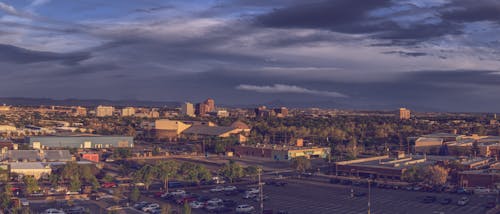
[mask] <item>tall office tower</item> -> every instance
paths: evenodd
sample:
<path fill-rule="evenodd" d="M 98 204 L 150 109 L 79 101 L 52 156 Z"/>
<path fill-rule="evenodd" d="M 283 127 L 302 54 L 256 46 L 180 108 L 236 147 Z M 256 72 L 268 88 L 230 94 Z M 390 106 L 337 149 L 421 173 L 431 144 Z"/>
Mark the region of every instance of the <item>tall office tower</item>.
<path fill-rule="evenodd" d="M 206 113 L 207 112 L 214 112 L 215 110 L 215 103 L 214 99 L 210 98 L 209 98 L 203 103 L 207 105 Z"/>
<path fill-rule="evenodd" d="M 405 108 L 400 108 L 399 111 L 399 118 L 402 120 L 406 120 L 410 119 L 411 115 L 410 110 Z"/>
<path fill-rule="evenodd" d="M 201 116 L 206 116 L 208 112 L 207 109 L 208 109 L 208 105 L 204 103 L 197 103 L 195 109 L 196 107 L 195 113 L 196 115 Z"/>
<path fill-rule="evenodd" d="M 114 108 L 115 107 L 109 106 L 103 106 L 99 105 L 96 109 L 96 116 L 99 117 L 113 116 Z"/>
<path fill-rule="evenodd" d="M 193 104 L 188 102 L 185 102 L 181 107 L 181 112 L 184 116 L 185 115 L 192 117 L 195 116 L 195 112 Z"/>

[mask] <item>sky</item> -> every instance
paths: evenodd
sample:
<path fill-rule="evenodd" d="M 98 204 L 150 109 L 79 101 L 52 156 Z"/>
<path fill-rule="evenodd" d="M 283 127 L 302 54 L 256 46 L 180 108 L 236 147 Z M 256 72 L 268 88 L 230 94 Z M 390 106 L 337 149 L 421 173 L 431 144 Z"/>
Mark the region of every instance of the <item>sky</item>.
<path fill-rule="evenodd" d="M 403 107 L 423 111 L 449 111 L 500 112 L 500 71 L 500 0 L 306 0 L 109 0 L 0 0 L 0 97 L 15 97 L 135 100 L 200 102 L 208 97 L 214 98 L 218 104 L 231 106 L 282 105 L 306 107 L 323 107 L 361 109 L 388 109 Z"/>

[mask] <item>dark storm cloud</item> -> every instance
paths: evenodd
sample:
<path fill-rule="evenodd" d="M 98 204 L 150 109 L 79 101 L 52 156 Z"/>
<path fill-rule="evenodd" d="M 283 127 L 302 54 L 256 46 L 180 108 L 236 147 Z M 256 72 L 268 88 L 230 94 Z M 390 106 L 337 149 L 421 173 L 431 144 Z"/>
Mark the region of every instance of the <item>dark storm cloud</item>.
<path fill-rule="evenodd" d="M 86 52 L 60 53 L 49 52 L 39 51 L 35 51 L 17 47 L 12 45 L 0 44 L 0 61 L 19 64 L 28 63 L 33 63 L 51 61 L 57 61 L 65 65 L 74 65 L 80 62 L 91 58 L 90 53 Z"/>
<path fill-rule="evenodd" d="M 391 7 L 397 7 L 394 1 L 385 0 L 381 1 L 339 0 L 333 0 L 329 1 L 311 2 L 297 4 L 292 6 L 281 8 L 259 16 L 255 18 L 256 26 L 276 28 L 305 28 L 330 30 L 336 32 L 352 34 L 367 34 L 376 39 L 390 40 L 390 42 L 384 44 L 394 46 L 405 45 L 414 45 L 432 38 L 435 38 L 447 35 L 455 35 L 462 34 L 463 24 L 466 22 L 490 20 L 491 21 L 500 21 L 500 8 L 498 2 L 484 0 L 477 2 L 466 1 L 454 2 L 441 6 L 428 9 L 417 8 L 415 5 L 405 5 L 414 7 L 405 12 L 410 14 L 415 11 L 422 13 L 426 13 L 435 14 L 434 21 L 430 21 L 424 20 L 413 23 L 402 24 L 397 22 L 388 15 L 372 16 L 371 13 L 379 9 L 387 9 Z"/>
<path fill-rule="evenodd" d="M 414 52 L 398 51 L 386 51 L 388 52 L 383 52 L 381 53 L 388 54 L 397 54 L 404 57 L 417 57 L 429 55 L 427 53 L 419 52 Z"/>
<path fill-rule="evenodd" d="M 446 5 L 443 9 L 441 16 L 443 19 L 452 21 L 461 22 L 489 21 L 500 22 L 500 2 L 496 0 L 477 0 L 473 1 L 463 0 L 456 0 L 458 1 L 453 1 Z"/>
<path fill-rule="evenodd" d="M 267 14 L 262 15 L 256 18 L 256 24 L 266 27 L 291 28 L 312 28 L 329 29 L 335 31 L 349 33 L 365 33 L 380 29 L 376 24 L 369 24 L 368 13 L 375 9 L 390 6 L 391 0 L 375 1 L 367 1 L 343 0 L 336 0 L 334 1 L 324 1 L 303 3 L 284 8 L 277 9 Z"/>
<path fill-rule="evenodd" d="M 414 81 L 429 84 L 452 85 L 465 85 L 488 86 L 500 86 L 500 73 L 497 71 L 489 71 L 467 70 L 457 70 L 453 71 L 424 71 L 412 72 L 404 73 L 399 80 L 404 81 Z"/>

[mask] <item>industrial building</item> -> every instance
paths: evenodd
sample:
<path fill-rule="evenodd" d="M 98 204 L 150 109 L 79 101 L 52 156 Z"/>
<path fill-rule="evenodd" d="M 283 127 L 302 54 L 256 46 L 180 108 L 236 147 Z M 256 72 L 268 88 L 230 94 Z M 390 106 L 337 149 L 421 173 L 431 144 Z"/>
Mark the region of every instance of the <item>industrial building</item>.
<path fill-rule="evenodd" d="M 279 161 L 287 161 L 297 157 L 316 158 L 326 158 L 330 153 L 330 147 L 312 147 L 290 146 L 273 145 L 261 144 L 263 145 L 247 146 L 243 145 L 232 147 L 231 149 L 236 156 L 246 156 L 264 158 Z"/>
<path fill-rule="evenodd" d="M 30 136 L 25 138 L 25 143 L 29 144 L 30 147 L 34 149 L 43 149 L 66 148 L 96 149 L 109 148 L 130 148 L 134 146 L 133 137 L 123 136 Z"/>

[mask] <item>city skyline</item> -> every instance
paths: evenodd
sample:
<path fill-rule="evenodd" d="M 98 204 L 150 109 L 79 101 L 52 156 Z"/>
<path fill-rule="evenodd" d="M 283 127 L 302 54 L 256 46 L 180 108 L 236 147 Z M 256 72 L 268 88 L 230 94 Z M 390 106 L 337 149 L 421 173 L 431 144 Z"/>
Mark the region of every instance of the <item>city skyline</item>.
<path fill-rule="evenodd" d="M 187 101 L 196 102 L 212 96 L 219 103 L 227 105 L 243 105 L 279 103 L 289 106 L 332 107 L 366 109 L 391 109 L 403 106 L 413 109 L 448 111 L 496 112 L 500 105 L 494 94 L 499 91 L 498 28 L 500 5 L 494 0 L 468 1 L 427 0 L 366 2 L 347 0 L 317 1 L 172 1 L 60 1 L 54 0 L 12 1 L 0 0 L 0 62 L 2 80 L 0 97 L 31 97 L 65 99 L 103 99 L 118 100 Z"/>

